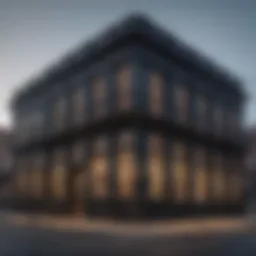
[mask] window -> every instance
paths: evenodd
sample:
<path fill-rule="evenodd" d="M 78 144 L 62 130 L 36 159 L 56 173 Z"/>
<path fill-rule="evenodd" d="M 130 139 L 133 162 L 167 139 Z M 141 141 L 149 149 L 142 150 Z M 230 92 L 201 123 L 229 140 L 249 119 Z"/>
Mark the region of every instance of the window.
<path fill-rule="evenodd" d="M 101 117 L 104 115 L 105 115 L 107 107 L 107 85 L 104 79 L 102 78 L 94 78 L 92 82 L 93 101 L 93 105 L 94 117 L 97 118 Z"/>
<path fill-rule="evenodd" d="M 135 137 L 133 133 L 129 132 L 125 132 L 119 136 L 117 143 L 117 187 L 118 195 L 123 198 L 126 199 L 132 199 L 135 195 L 135 186 L 136 172 L 135 145 Z"/>
<path fill-rule="evenodd" d="M 26 160 L 24 157 L 20 157 L 17 159 L 16 166 L 16 172 L 15 185 L 18 196 L 20 195 L 23 196 L 27 193 L 27 184 L 28 186 L 27 177 L 27 171 L 26 164 L 27 166 Z"/>
<path fill-rule="evenodd" d="M 52 178 L 51 183 L 52 181 L 52 187 L 53 197 L 58 200 L 64 200 L 66 196 L 67 175 L 67 172 L 65 160 L 65 153 L 63 150 L 59 150 L 58 152 L 57 150 L 54 156 L 54 160 L 52 174 Z"/>
<path fill-rule="evenodd" d="M 174 88 L 174 98 L 175 108 L 176 118 L 177 122 L 181 123 L 185 123 L 187 121 L 188 115 L 188 92 L 185 86 L 180 85 L 176 85 Z"/>
<path fill-rule="evenodd" d="M 117 99 L 117 105 L 119 110 L 126 110 L 124 111 L 131 109 L 132 103 L 132 96 L 133 98 L 132 91 L 132 71 L 130 67 L 128 66 L 123 66 L 118 70 L 116 79 Z"/>
<path fill-rule="evenodd" d="M 213 160 L 213 180 L 212 178 L 213 186 L 213 196 L 214 200 L 219 201 L 223 201 L 225 198 L 225 188 L 226 184 L 225 181 L 225 177 L 223 165 L 223 159 L 221 155 L 215 155 Z"/>
<path fill-rule="evenodd" d="M 31 182 L 32 191 L 31 191 L 34 197 L 39 198 L 37 197 L 42 197 L 44 188 L 44 156 L 40 154 L 33 159 L 35 160 L 34 163 L 32 170 L 32 178 L 30 182 Z"/>
<path fill-rule="evenodd" d="M 215 105 L 213 109 L 214 128 L 216 136 L 217 135 L 221 135 L 223 127 L 223 111 L 220 106 Z"/>
<path fill-rule="evenodd" d="M 74 93 L 72 98 L 73 112 L 74 125 L 76 126 L 80 126 L 84 122 L 85 118 L 85 93 L 83 88 L 77 88 Z"/>
<path fill-rule="evenodd" d="M 64 98 L 62 98 L 58 100 L 54 107 L 54 126 L 57 131 L 62 130 L 63 130 L 65 124 L 66 106 L 66 99 Z"/>
<path fill-rule="evenodd" d="M 82 164 L 84 160 L 85 154 L 85 146 L 84 141 L 79 141 L 75 143 L 72 149 L 72 159 L 74 164 Z"/>
<path fill-rule="evenodd" d="M 239 124 L 238 117 L 238 113 L 234 111 L 230 111 L 228 115 L 229 115 L 228 118 L 228 128 L 227 132 L 232 134 L 229 134 L 232 136 L 236 136 L 238 131 L 239 131 Z"/>
<path fill-rule="evenodd" d="M 180 142 L 181 143 L 174 143 L 173 147 L 171 160 L 172 172 L 172 182 L 174 194 L 173 197 L 175 202 L 180 203 L 187 201 L 188 193 L 187 194 L 188 188 L 188 175 L 187 154 L 185 146 L 185 145 Z"/>
<path fill-rule="evenodd" d="M 87 186 L 88 182 L 90 182 L 89 176 L 87 175 L 90 175 L 89 171 L 86 165 L 85 164 L 85 159 L 87 159 L 87 155 L 85 143 L 84 141 L 79 141 L 73 146 L 72 155 L 73 163 L 75 164 L 79 167 L 78 171 L 75 176 L 74 185 L 74 192 L 76 200 L 80 202 L 84 200 L 85 198 L 86 192 L 88 191 Z"/>
<path fill-rule="evenodd" d="M 164 158 L 163 139 L 161 136 L 155 135 L 150 135 L 148 139 L 148 148 L 147 146 L 148 152 L 147 164 L 148 176 L 148 194 L 151 200 L 156 200 L 154 201 L 162 200 L 164 196 L 165 188 L 165 184 L 164 179 L 165 181 L 164 162 Z"/>
<path fill-rule="evenodd" d="M 91 171 L 92 189 L 92 193 L 95 199 L 96 198 L 104 198 L 108 196 L 109 188 L 108 184 L 109 178 L 108 165 L 109 167 L 108 158 L 108 142 L 106 138 L 102 137 L 101 138 L 97 138 L 94 142 L 93 148 L 93 152 L 91 160 Z"/>
<path fill-rule="evenodd" d="M 196 96 L 196 115 L 197 119 L 196 121 L 198 129 L 202 131 L 203 130 L 205 130 L 207 123 L 207 102 L 202 96 L 198 96 L 197 98 Z"/>
<path fill-rule="evenodd" d="M 203 148 L 199 148 L 193 153 L 194 161 L 194 199 L 196 203 L 203 203 L 206 201 L 207 197 L 207 172 L 206 167 L 207 169 L 206 157 L 206 153 Z"/>
<path fill-rule="evenodd" d="M 164 88 L 164 83 L 163 79 L 160 74 L 155 73 L 151 73 L 149 79 L 149 109 L 152 115 L 158 115 L 156 116 L 163 114 L 163 104 L 164 96 L 163 98 Z"/>
<path fill-rule="evenodd" d="M 231 158 L 229 161 L 230 163 L 229 178 L 229 185 L 228 183 L 229 191 L 229 199 L 234 202 L 238 201 L 241 199 L 243 192 L 243 179 L 241 171 L 242 171 L 240 167 L 241 165 L 235 158 Z"/>

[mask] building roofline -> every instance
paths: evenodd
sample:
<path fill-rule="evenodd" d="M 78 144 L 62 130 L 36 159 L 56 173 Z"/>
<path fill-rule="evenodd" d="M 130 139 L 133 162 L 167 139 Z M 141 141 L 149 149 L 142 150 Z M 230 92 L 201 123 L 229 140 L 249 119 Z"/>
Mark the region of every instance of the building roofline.
<path fill-rule="evenodd" d="M 23 99 L 30 91 L 42 86 L 50 79 L 69 68 L 89 58 L 93 55 L 96 55 L 121 38 L 134 34 L 150 39 L 152 43 L 175 55 L 196 68 L 201 70 L 215 77 L 231 87 L 239 93 L 243 98 L 247 96 L 244 90 L 241 86 L 242 83 L 239 78 L 229 72 L 201 54 L 190 47 L 174 36 L 172 33 L 165 30 L 158 25 L 155 21 L 144 14 L 137 13 L 128 15 L 122 20 L 111 25 L 100 34 L 93 39 L 88 41 L 81 46 L 66 55 L 61 59 L 60 59 L 54 64 L 49 66 L 42 74 L 31 80 L 23 86 L 21 90 L 17 91 L 11 102 L 11 107 L 13 107 Z"/>

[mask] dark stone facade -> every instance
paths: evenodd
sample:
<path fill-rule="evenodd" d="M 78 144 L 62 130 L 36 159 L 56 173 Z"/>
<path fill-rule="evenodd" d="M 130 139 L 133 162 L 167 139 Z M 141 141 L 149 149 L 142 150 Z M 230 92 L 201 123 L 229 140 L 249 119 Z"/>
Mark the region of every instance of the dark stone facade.
<path fill-rule="evenodd" d="M 55 212 L 77 211 L 96 216 L 103 215 L 119 217 L 123 216 L 157 217 L 180 216 L 186 214 L 241 213 L 244 207 L 243 160 L 244 145 L 242 139 L 241 124 L 245 95 L 238 80 L 215 66 L 209 61 L 185 46 L 171 35 L 164 31 L 146 17 L 139 15 L 132 15 L 110 28 L 105 34 L 72 53 L 60 63 L 52 67 L 41 77 L 31 83 L 14 97 L 12 107 L 15 120 L 16 136 L 16 174 L 13 182 L 17 190 L 16 205 L 22 208 Z M 231 191 L 224 191 L 221 200 L 214 199 L 213 180 L 215 176 L 214 161 L 215 153 L 222 156 L 224 188 L 229 187 L 232 173 L 236 174 L 236 183 L 240 188 L 240 194 L 233 200 Z M 64 188 L 58 188 L 55 193 L 53 173 L 56 149 L 63 150 L 61 166 L 65 166 Z M 175 150 L 176 142 L 183 144 L 185 151 L 180 170 L 176 169 L 172 154 Z M 197 146 L 203 149 L 205 167 L 197 167 L 194 158 Z M 99 153 L 94 153 L 95 141 L 103 136 L 107 145 L 105 149 L 99 149 Z M 76 181 L 83 172 L 84 190 L 76 192 Z M 79 161 L 74 160 L 74 147 L 81 144 L 82 156 Z M 118 148 L 119 140 L 124 131 L 128 131 L 128 139 Z M 42 186 L 40 197 L 34 197 L 34 190 Z M 76 124 L 74 120 L 79 108 L 81 120 Z M 34 162 L 38 154 L 43 156 L 39 165 Z M 77 101 L 72 95 L 81 88 Z M 99 184 L 94 195 L 92 186 L 95 182 Z M 19 188 L 20 184 L 27 188 L 26 193 Z M 202 190 L 197 190 L 197 183 L 202 185 Z M 122 168 L 127 171 L 121 172 L 127 174 L 119 174 Z M 152 136 L 152 147 L 148 146 Z M 196 169 L 205 169 L 196 173 Z M 94 162 L 101 163 L 94 167 Z M 182 177 L 174 175 L 183 173 Z M 214 107 L 218 105 L 218 113 Z M 128 165 L 131 160 L 134 165 Z"/>

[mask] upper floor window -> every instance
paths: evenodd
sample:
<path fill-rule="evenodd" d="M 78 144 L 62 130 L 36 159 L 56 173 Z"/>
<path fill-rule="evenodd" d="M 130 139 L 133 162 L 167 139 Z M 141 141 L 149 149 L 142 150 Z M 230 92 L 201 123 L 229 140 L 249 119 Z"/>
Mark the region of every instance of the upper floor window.
<path fill-rule="evenodd" d="M 223 117 L 224 117 L 223 113 L 223 109 L 219 105 L 215 105 L 213 108 L 213 114 L 214 130 L 216 135 L 221 135 L 221 134 L 223 130 L 223 120 L 224 122 Z"/>
<path fill-rule="evenodd" d="M 226 114 L 228 115 L 227 120 L 227 132 L 232 136 L 236 136 L 239 131 L 239 121 L 238 114 L 237 112 L 233 110 L 234 111 L 230 111 Z"/>
<path fill-rule="evenodd" d="M 156 73 L 151 73 L 149 76 L 149 92 L 148 90 L 149 99 L 148 104 L 149 102 L 149 108 L 150 112 L 154 115 L 159 115 L 163 114 L 164 98 L 164 82 L 163 78 L 160 74 Z"/>
<path fill-rule="evenodd" d="M 197 97 L 196 98 L 196 103 L 195 101 L 196 107 L 196 119 L 197 126 L 199 130 L 205 130 L 207 123 L 207 101 L 204 97 L 200 96 L 199 96 Z"/>
<path fill-rule="evenodd" d="M 92 82 L 93 103 L 93 107 L 94 117 L 97 118 L 103 116 L 106 112 L 108 106 L 107 105 L 107 95 L 108 97 L 107 85 L 105 79 L 101 78 L 94 78 Z"/>
<path fill-rule="evenodd" d="M 67 103 L 65 98 L 61 98 L 55 103 L 54 110 L 54 126 L 56 130 L 62 130 L 64 128 L 65 122 L 66 113 L 67 107 Z"/>
<path fill-rule="evenodd" d="M 123 66 L 117 71 L 116 80 L 117 102 L 117 106 L 119 110 L 128 110 L 131 108 L 132 104 L 133 95 L 132 94 L 132 70 L 130 66 L 126 65 L 127 66 Z"/>
<path fill-rule="evenodd" d="M 33 136 L 37 137 L 42 135 L 43 131 L 44 118 L 43 113 L 39 111 L 35 111 L 30 115 L 29 122 L 28 127 L 29 125 L 30 136 L 33 137 Z"/>
<path fill-rule="evenodd" d="M 180 84 L 179 84 L 174 87 L 174 95 L 173 93 L 174 98 L 175 112 L 176 120 L 181 123 L 185 123 L 187 121 L 188 115 L 188 108 L 189 104 L 188 99 L 189 101 L 188 95 L 189 97 L 188 91 L 186 87 Z"/>
<path fill-rule="evenodd" d="M 84 122 L 85 118 L 85 93 L 84 88 L 77 88 L 73 94 L 72 101 L 73 111 L 73 115 L 74 125 L 77 126 L 81 125 Z"/>

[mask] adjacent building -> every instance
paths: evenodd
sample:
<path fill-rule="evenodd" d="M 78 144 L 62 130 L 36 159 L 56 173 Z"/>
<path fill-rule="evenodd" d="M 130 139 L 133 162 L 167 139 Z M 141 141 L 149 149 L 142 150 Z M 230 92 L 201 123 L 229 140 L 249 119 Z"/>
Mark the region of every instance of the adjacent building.
<path fill-rule="evenodd" d="M 160 217 L 186 214 L 240 212 L 244 210 L 244 175 L 243 160 L 244 148 L 241 132 L 245 94 L 239 80 L 184 44 L 147 17 L 143 15 L 130 15 L 121 21 L 116 23 L 99 36 L 68 55 L 28 84 L 13 97 L 12 106 L 15 123 L 15 173 L 13 181 L 17 204 L 21 207 L 35 210 L 64 212 L 69 211 L 96 216 L 100 215 L 120 217 Z"/>

